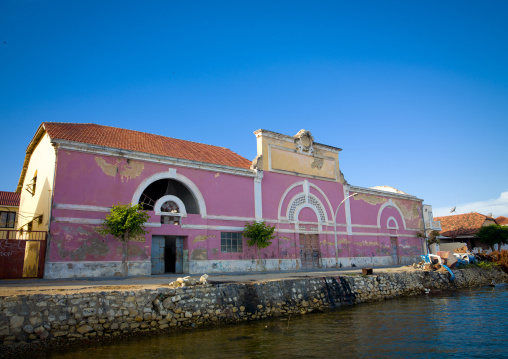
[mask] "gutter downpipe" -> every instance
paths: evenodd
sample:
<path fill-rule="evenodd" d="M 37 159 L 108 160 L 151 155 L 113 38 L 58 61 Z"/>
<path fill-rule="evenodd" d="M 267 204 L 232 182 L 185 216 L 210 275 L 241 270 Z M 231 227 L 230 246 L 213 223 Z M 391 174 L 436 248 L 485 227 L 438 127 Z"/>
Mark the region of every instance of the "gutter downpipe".
<path fill-rule="evenodd" d="M 336 268 L 338 268 L 338 251 L 337 232 L 336 227 L 337 221 L 337 217 L 338 211 L 341 206 L 345 201 L 351 197 L 358 195 L 358 193 L 354 193 L 343 199 L 337 208 L 334 215 L 334 228 L 335 246 L 335 250 L 336 264 Z"/>

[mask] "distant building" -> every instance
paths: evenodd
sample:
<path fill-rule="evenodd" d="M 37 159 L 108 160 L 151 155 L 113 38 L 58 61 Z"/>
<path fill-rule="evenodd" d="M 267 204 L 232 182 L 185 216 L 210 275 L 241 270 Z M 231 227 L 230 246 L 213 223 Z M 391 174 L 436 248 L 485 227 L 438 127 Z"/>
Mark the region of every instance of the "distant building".
<path fill-rule="evenodd" d="M 20 197 L 20 193 L 12 192 L 0 191 L 0 231 L 3 229 L 16 229 L 19 212 Z M 5 237 L 0 234 L 0 239 Z"/>
<path fill-rule="evenodd" d="M 437 217 L 434 219 L 440 221 L 442 230 L 440 234 L 441 241 L 442 243 L 463 242 L 467 244 L 469 249 L 478 251 L 481 250 L 489 251 L 490 247 L 482 242 L 475 238 L 475 235 L 482 227 L 497 223 L 493 217 L 491 217 L 475 212 L 470 213 L 453 215 L 449 216 Z"/>
<path fill-rule="evenodd" d="M 423 230 L 422 200 L 391 187 L 365 188 L 351 185 L 346 182 L 339 167 L 339 148 L 315 142 L 310 132 L 303 130 L 293 137 L 265 130 L 254 131 L 257 141 L 257 157 L 252 162 L 226 148 L 197 143 L 140 132 L 92 124 L 42 123 L 28 147 L 17 190 L 21 195 L 20 209 L 27 215 L 19 220 L 18 226 L 34 231 L 49 231 L 45 262 L 45 277 L 50 278 L 118 275 L 121 271 L 121 243 L 111 237 L 102 238 L 95 230 L 113 205 L 120 203 L 142 204 L 151 216 L 146 226 L 150 233 L 130 243 L 130 275 L 145 275 L 169 272 L 190 273 L 270 270 L 293 270 L 309 268 L 345 266 L 371 266 L 414 263 L 422 252 L 422 240 L 416 235 Z M 265 221 L 276 228 L 276 236 L 271 245 L 260 251 L 261 259 L 255 248 L 248 247 L 242 233 L 245 223 L 254 221 Z"/>
<path fill-rule="evenodd" d="M 505 226 L 508 226 L 508 218 L 503 216 L 500 216 L 496 218 L 496 220 L 497 224 Z"/>

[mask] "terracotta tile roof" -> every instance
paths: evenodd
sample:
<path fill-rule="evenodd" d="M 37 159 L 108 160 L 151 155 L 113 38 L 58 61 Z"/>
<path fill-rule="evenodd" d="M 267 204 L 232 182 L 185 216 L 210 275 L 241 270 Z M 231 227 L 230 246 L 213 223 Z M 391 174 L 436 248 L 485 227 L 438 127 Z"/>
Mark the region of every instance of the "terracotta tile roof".
<path fill-rule="evenodd" d="M 504 225 L 508 225 L 508 218 L 503 216 L 499 216 L 501 217 L 497 217 L 496 220 L 497 224 Z"/>
<path fill-rule="evenodd" d="M 51 139 L 59 139 L 115 148 L 141 152 L 176 158 L 242 168 L 250 169 L 251 161 L 226 148 L 183 140 L 136 131 L 94 124 L 59 123 L 46 122 L 42 124 L 49 135 Z"/>
<path fill-rule="evenodd" d="M 449 216 L 437 217 L 434 218 L 435 221 L 440 221 L 442 230 L 441 229 L 440 235 L 448 237 L 464 236 L 469 235 L 474 235 L 483 225 L 486 219 L 494 219 L 479 213 L 473 212 L 471 213 L 461 214 Z"/>
<path fill-rule="evenodd" d="M 20 193 L 12 192 L 0 191 L 0 206 L 15 206 L 19 207 L 20 201 Z"/>

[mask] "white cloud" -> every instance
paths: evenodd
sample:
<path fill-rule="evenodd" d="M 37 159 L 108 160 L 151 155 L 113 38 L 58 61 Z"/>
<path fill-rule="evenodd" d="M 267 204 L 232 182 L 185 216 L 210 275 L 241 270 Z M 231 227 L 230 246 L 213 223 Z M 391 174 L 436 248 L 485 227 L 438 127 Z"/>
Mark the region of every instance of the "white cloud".
<path fill-rule="evenodd" d="M 454 207 L 452 205 L 448 207 L 434 208 L 433 213 L 434 217 L 445 216 L 456 214 L 460 214 L 473 212 L 477 212 L 486 215 L 490 213 L 495 217 L 502 216 L 508 217 L 508 191 L 502 192 L 499 198 L 483 201 L 460 204 L 456 205 L 456 211 L 452 213 L 449 211 Z"/>

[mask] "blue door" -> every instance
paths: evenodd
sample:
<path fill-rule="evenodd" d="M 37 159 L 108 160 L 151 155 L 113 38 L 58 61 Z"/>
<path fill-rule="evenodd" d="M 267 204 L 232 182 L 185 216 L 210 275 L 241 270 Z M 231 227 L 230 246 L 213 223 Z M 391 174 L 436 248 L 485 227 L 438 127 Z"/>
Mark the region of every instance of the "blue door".
<path fill-rule="evenodd" d="M 165 270 L 165 260 L 164 256 L 165 244 L 165 236 L 152 236 L 151 259 L 151 274 L 164 274 Z"/>
<path fill-rule="evenodd" d="M 176 237 L 176 258 L 175 269 L 175 273 L 183 273 L 183 237 Z"/>

